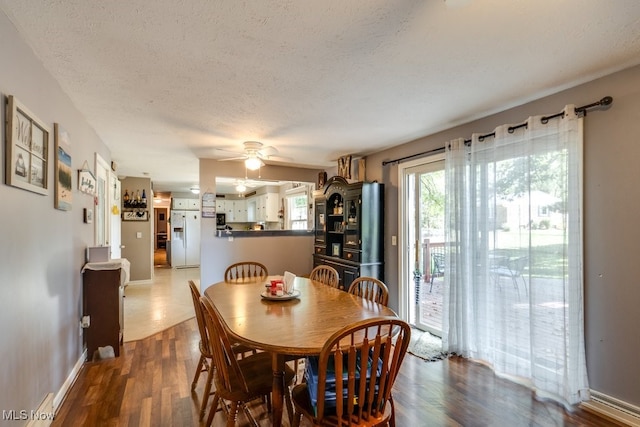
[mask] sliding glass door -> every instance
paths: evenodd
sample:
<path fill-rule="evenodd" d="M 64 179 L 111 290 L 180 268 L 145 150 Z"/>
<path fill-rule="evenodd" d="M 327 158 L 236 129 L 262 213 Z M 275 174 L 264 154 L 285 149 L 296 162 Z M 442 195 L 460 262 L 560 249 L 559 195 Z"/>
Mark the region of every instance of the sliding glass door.
<path fill-rule="evenodd" d="M 401 262 L 403 290 L 402 294 L 405 299 L 401 304 L 406 309 L 405 316 L 408 321 L 420 329 L 439 335 L 442 329 L 442 318 L 444 251 L 444 198 L 445 194 L 444 177 L 444 161 L 440 155 L 400 165 L 402 187 L 401 196 L 402 214 L 400 228 L 402 232 L 400 238 L 402 247 Z"/>

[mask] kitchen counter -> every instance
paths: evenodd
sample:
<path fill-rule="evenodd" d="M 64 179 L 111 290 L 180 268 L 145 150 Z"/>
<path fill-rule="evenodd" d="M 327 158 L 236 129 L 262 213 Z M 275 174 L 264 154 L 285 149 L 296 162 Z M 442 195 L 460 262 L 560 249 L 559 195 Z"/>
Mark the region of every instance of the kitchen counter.
<path fill-rule="evenodd" d="M 310 236 L 314 234 L 314 230 L 216 230 L 216 237 L 226 238 L 229 237 L 264 237 L 297 236 Z"/>

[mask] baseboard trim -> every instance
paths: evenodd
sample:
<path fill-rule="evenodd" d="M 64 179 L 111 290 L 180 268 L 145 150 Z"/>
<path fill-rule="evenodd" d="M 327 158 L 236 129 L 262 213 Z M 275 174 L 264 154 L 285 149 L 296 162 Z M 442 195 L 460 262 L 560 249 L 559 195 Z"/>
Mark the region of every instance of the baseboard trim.
<path fill-rule="evenodd" d="M 49 427 L 54 419 L 55 413 L 53 408 L 53 404 L 54 400 L 53 393 L 48 393 L 43 400 L 37 409 L 29 414 L 29 422 L 25 425 L 28 427 Z"/>
<path fill-rule="evenodd" d="M 599 392 L 590 390 L 591 400 L 583 402 L 579 405 L 584 409 L 606 418 L 620 425 L 636 427 L 640 427 L 640 408 L 636 406 Z"/>
<path fill-rule="evenodd" d="M 67 394 L 75 382 L 82 367 L 86 359 L 87 354 L 87 350 L 85 349 L 76 363 L 70 373 L 53 400 L 53 412 L 56 413 L 62 404 L 67 395 Z"/>
<path fill-rule="evenodd" d="M 131 281 L 127 282 L 127 286 L 131 286 L 147 284 L 153 284 L 153 280 L 151 279 L 144 279 L 146 280 L 141 280 Z"/>

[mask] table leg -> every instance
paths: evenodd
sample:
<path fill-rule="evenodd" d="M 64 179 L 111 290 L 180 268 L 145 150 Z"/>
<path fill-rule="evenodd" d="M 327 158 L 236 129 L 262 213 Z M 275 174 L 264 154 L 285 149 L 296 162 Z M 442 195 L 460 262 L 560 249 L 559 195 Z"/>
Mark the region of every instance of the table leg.
<path fill-rule="evenodd" d="M 285 360 L 284 355 L 274 353 L 272 356 L 273 380 L 272 397 L 273 426 L 280 427 L 282 422 L 283 409 L 284 391 L 285 384 L 284 382 Z"/>

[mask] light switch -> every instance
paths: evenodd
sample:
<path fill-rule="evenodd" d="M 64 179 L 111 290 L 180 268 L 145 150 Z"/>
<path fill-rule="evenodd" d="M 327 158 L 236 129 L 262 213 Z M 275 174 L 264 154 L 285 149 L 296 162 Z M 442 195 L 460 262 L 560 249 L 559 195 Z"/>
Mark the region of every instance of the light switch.
<path fill-rule="evenodd" d="M 397 244 L 397 236 L 393 235 L 391 238 L 392 242 L 391 241 L 392 245 L 392 246 L 396 246 Z"/>
<path fill-rule="evenodd" d="M 140 239 L 141 237 L 142 239 L 142 232 L 137 232 L 136 234 L 136 238 Z"/>

